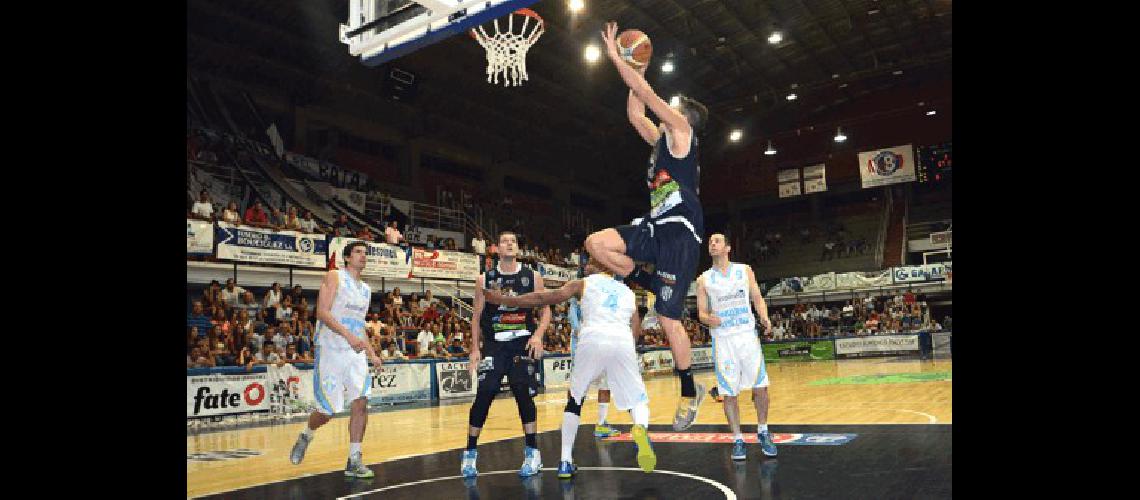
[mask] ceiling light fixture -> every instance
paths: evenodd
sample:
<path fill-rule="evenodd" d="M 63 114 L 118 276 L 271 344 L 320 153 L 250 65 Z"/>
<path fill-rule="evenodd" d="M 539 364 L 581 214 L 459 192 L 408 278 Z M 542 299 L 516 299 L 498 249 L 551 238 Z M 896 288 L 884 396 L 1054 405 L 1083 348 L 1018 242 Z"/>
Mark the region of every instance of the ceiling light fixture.
<path fill-rule="evenodd" d="M 672 61 L 665 61 L 662 65 L 660 70 L 664 73 L 669 73 L 673 72 L 674 68 L 674 65 Z"/>
<path fill-rule="evenodd" d="M 594 45 L 588 45 L 584 50 L 584 56 L 585 60 L 591 63 L 596 62 L 600 57 L 600 51 L 598 47 Z"/>
<path fill-rule="evenodd" d="M 764 153 L 766 155 L 775 155 L 777 152 L 774 148 L 770 139 L 768 142 L 767 148 Z"/>
<path fill-rule="evenodd" d="M 584 7 L 584 0 L 569 0 L 568 5 L 570 11 L 576 13 L 581 11 Z"/>
<path fill-rule="evenodd" d="M 793 101 L 797 99 L 797 95 L 795 93 L 791 93 L 787 95 L 786 98 L 789 101 Z"/>
<path fill-rule="evenodd" d="M 735 129 L 730 132 L 729 140 L 732 142 L 739 142 L 742 136 L 742 131 L 739 129 Z"/>
<path fill-rule="evenodd" d="M 774 31 L 768 38 L 768 42 L 773 45 L 781 42 L 783 38 L 782 37 L 782 33 L 778 31 Z"/>
<path fill-rule="evenodd" d="M 841 128 L 837 127 L 837 133 L 834 139 L 835 142 L 840 143 L 844 142 L 847 138 L 847 136 L 843 134 Z"/>

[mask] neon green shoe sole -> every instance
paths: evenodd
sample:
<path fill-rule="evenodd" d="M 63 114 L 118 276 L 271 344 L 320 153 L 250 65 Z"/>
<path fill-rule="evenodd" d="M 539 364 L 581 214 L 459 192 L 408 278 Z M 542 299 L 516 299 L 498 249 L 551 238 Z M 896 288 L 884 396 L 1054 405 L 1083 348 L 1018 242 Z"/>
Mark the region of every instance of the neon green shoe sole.
<path fill-rule="evenodd" d="M 637 445 L 637 461 L 642 470 L 648 473 L 653 471 L 655 467 L 657 459 L 648 436 L 647 430 L 643 427 L 639 425 L 634 425 L 631 431 L 634 441 Z"/>

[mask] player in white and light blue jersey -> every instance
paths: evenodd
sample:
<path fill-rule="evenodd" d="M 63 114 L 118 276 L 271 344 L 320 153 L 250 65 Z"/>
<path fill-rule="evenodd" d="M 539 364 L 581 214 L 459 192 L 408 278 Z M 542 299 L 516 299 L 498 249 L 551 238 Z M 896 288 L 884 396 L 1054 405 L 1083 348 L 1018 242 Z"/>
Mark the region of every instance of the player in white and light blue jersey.
<path fill-rule="evenodd" d="M 617 430 L 606 425 L 606 420 L 610 399 L 610 392 L 604 372 L 595 382 L 598 389 L 598 421 L 594 431 L 595 437 L 600 438 L 612 437 L 621 433 Z M 567 314 L 571 327 L 571 356 L 572 364 L 576 351 L 581 321 L 581 313 L 579 301 L 576 297 L 571 297 L 567 310 Z"/>
<path fill-rule="evenodd" d="M 310 415 L 307 426 L 299 437 L 290 454 L 293 465 L 301 462 L 315 430 L 329 421 L 334 414 L 343 410 L 346 402 L 351 402 L 349 429 L 350 449 L 345 475 L 354 478 L 374 478 L 374 472 L 363 464 L 361 445 L 367 423 L 367 400 L 371 385 L 368 363 L 369 359 L 378 368 L 382 363 L 381 358 L 376 355 L 366 337 L 364 319 L 371 301 L 371 288 L 361 280 L 361 273 L 367 262 L 367 247 L 363 241 L 353 241 L 344 247 L 345 268 L 328 272 L 321 283 L 316 310 L 317 321 L 313 392 L 319 408 Z"/>
<path fill-rule="evenodd" d="M 709 239 L 709 252 L 713 262 L 712 267 L 697 278 L 697 299 L 700 321 L 709 326 L 713 344 L 714 364 L 719 392 L 724 398 L 724 411 L 734 435 L 733 460 L 746 460 L 746 450 L 740 427 L 737 397 L 740 391 L 751 388 L 758 417 L 757 437 L 763 452 L 766 456 L 775 456 L 777 452 L 766 423 L 769 403 L 768 390 L 769 382 L 752 309 L 754 305 L 766 333 L 771 327 L 767 308 L 750 265 L 729 262 L 728 256 L 731 249 L 723 234 L 715 233 Z"/>
<path fill-rule="evenodd" d="M 513 307 L 532 307 L 562 303 L 573 297 L 580 297 L 581 322 L 570 383 L 570 395 L 563 415 L 562 432 L 562 453 L 558 473 L 560 479 L 568 479 L 576 473 L 577 469 L 572 460 L 572 450 L 578 427 L 582 402 L 592 382 L 601 374 L 606 374 L 616 408 L 630 411 L 634 422 L 630 432 L 637 447 L 637 461 L 642 470 L 649 472 L 655 468 L 656 458 L 647 431 L 649 416 L 648 396 L 641 376 L 637 353 L 635 349 L 636 339 L 641 333 L 640 321 L 633 292 L 624 283 L 603 272 L 597 260 L 592 258 L 586 265 L 587 278 L 569 281 L 559 289 L 533 292 L 517 296 L 506 296 L 495 290 L 484 291 L 486 302 Z"/>

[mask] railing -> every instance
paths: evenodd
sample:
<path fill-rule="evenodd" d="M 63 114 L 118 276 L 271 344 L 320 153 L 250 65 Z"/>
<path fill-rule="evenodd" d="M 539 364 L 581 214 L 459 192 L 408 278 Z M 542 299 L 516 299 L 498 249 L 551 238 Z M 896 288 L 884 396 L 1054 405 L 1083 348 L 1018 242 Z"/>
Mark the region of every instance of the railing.
<path fill-rule="evenodd" d="M 457 283 L 444 286 L 444 291 L 443 295 L 452 299 L 451 301 L 453 305 L 457 306 L 460 312 L 460 316 L 464 319 L 469 322 L 473 319 L 474 313 L 473 307 L 462 300 L 463 289 Z"/>
<path fill-rule="evenodd" d="M 463 232 L 466 225 L 465 217 L 462 211 L 442 207 L 423 203 L 412 202 L 409 216 L 411 225 L 421 227 Z"/>

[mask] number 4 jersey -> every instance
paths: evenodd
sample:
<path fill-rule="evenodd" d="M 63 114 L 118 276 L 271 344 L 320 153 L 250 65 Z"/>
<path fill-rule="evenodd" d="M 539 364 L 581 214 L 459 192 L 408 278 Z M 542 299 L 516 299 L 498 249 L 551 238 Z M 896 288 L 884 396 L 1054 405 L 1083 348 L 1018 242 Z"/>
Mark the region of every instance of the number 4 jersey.
<path fill-rule="evenodd" d="M 598 273 L 585 278 L 581 304 L 581 329 L 578 336 L 582 341 L 591 337 L 602 338 L 623 338 L 633 342 L 630 322 L 636 308 L 635 294 L 623 283 L 606 274 Z"/>

